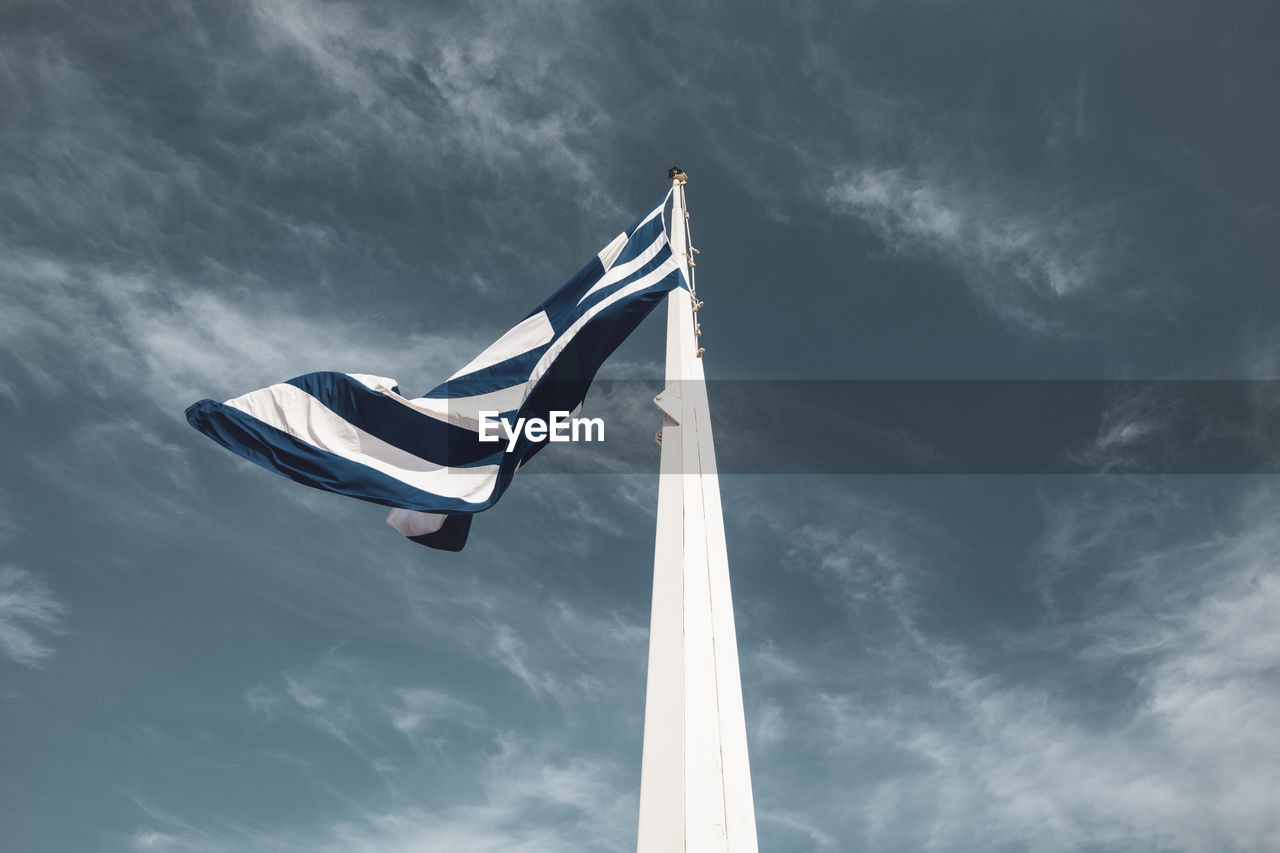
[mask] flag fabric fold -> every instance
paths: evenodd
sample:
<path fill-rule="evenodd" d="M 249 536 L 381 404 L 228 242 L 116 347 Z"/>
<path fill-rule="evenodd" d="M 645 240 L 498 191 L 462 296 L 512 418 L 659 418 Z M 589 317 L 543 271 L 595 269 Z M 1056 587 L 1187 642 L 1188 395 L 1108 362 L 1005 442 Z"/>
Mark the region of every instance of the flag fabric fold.
<path fill-rule="evenodd" d="M 459 371 L 420 398 L 405 397 L 394 380 L 374 375 L 321 372 L 307 374 L 222 402 L 204 399 L 185 410 L 188 421 L 198 430 L 244 458 L 306 485 L 392 507 L 387 522 L 413 541 L 444 550 L 460 550 L 466 542 L 473 514 L 491 507 L 505 491 L 517 469 L 547 444 L 521 434 L 513 447 L 479 441 L 479 412 L 496 412 L 510 420 L 535 417 L 547 420 L 552 411 L 579 412 L 590 384 L 603 362 L 671 289 L 688 286 L 680 260 L 673 255 L 667 236 L 663 201 L 593 257 L 573 278 Z"/>

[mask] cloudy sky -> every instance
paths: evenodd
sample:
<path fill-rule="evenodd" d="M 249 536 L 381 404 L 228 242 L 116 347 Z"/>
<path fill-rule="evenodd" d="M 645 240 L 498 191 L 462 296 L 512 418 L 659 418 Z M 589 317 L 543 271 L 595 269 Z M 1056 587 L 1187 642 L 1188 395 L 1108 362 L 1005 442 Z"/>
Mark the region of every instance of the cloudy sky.
<path fill-rule="evenodd" d="M 664 192 L 667 166 L 688 170 L 709 374 L 716 380 L 1280 380 L 1280 65 L 1274 4 L 872 1 L 783 3 L 437 2 L 4 0 L 0 4 L 0 850 L 19 852 L 618 851 L 634 848 L 657 465 L 647 474 L 538 474 L 568 447 L 549 449 L 475 525 L 464 553 L 435 553 L 398 537 L 377 507 L 305 489 L 239 460 L 186 426 L 183 408 L 319 369 L 384 374 L 414 393 L 433 387 L 528 311 Z M 761 848 L 770 851 L 1266 851 L 1280 846 L 1280 481 L 1263 474 L 827 473 L 733 473 L 723 483 Z M 1094 469 L 1161 429 L 1163 406 L 1122 396 L 1095 417 Z M 649 321 L 608 366 L 649 396 L 660 388 L 662 323 Z M 816 446 L 846 438 L 817 422 L 774 440 Z M 644 396 L 635 414 L 645 435 L 658 423 Z M 728 443 L 750 406 L 716 423 Z"/>

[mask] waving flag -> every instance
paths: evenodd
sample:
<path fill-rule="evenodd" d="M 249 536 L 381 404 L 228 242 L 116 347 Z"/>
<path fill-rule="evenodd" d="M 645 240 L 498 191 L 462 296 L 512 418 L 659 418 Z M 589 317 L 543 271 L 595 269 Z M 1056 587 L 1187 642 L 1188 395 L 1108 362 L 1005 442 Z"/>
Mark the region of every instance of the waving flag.
<path fill-rule="evenodd" d="M 472 515 L 493 505 L 506 490 L 516 470 L 546 444 L 521 433 L 514 445 L 479 441 L 479 412 L 497 412 L 512 421 L 519 417 L 548 419 L 551 412 L 578 412 L 593 378 L 605 359 L 673 288 L 689 286 L 668 241 L 664 218 L 665 200 L 612 241 L 559 290 L 453 376 L 420 398 L 404 397 L 394 380 L 373 375 L 330 372 L 311 373 L 220 403 L 205 399 L 186 409 L 187 420 L 201 432 L 245 458 L 306 485 L 393 507 L 387 522 L 415 542 L 446 550 L 460 550 L 466 542 Z"/>

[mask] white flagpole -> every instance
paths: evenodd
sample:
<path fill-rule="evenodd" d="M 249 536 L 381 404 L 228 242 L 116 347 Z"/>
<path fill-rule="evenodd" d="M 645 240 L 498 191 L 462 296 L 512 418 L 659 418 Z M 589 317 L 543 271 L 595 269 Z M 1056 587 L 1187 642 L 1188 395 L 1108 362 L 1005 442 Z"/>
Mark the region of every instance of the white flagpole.
<path fill-rule="evenodd" d="M 655 400 L 663 413 L 659 490 L 637 853 L 757 853 L 757 839 L 726 546 L 708 403 L 696 328 L 696 294 L 680 288 L 668 295 L 666 387 Z M 690 261 L 686 271 L 693 283 L 693 251 L 688 245 L 683 173 L 673 168 L 673 202 L 667 227 L 673 253 Z"/>

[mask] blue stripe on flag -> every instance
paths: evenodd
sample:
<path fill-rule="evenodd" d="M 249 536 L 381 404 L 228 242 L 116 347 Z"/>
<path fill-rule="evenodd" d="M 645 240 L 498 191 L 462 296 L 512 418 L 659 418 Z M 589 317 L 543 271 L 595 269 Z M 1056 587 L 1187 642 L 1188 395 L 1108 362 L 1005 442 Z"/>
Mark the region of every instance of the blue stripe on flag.
<path fill-rule="evenodd" d="M 655 217 L 637 230 L 615 260 L 612 267 L 618 267 L 634 259 L 651 246 L 663 233 L 663 225 L 660 217 Z"/>
<path fill-rule="evenodd" d="M 573 309 L 577 301 L 606 273 L 599 259 L 595 257 L 589 262 L 563 286 L 540 304 L 536 310 L 544 310 L 557 336 L 564 333 L 580 315 Z"/>
<path fill-rule="evenodd" d="M 509 388 L 527 381 L 533 368 L 549 347 L 548 343 L 494 365 L 448 381 L 433 389 L 423 396 L 436 399 L 469 397 Z"/>
<path fill-rule="evenodd" d="M 431 512 L 462 511 L 473 512 L 487 508 L 497 496 L 479 504 L 422 491 L 374 469 L 313 446 L 235 408 L 206 399 L 195 403 L 186 410 L 187 421 L 199 431 L 242 457 L 302 484 L 388 506 Z"/>
<path fill-rule="evenodd" d="M 625 278 L 616 283 L 611 284 L 589 295 L 579 306 L 580 312 L 584 313 L 593 306 L 614 294 L 622 288 L 631 284 L 660 267 L 667 260 L 667 256 L 660 252 Z M 668 286 L 661 291 L 665 293 L 672 288 Z"/>
<path fill-rule="evenodd" d="M 467 467 L 483 464 L 494 464 L 497 460 L 493 445 L 479 442 L 476 432 L 440 420 L 416 411 L 402 403 L 377 392 L 345 373 L 333 372 L 317 372 L 289 379 L 285 382 L 306 392 L 347 422 L 359 425 L 364 431 L 406 452 L 435 464 L 451 467 Z"/>
<path fill-rule="evenodd" d="M 411 541 L 437 549 L 456 552 L 462 550 L 466 542 L 471 524 L 473 514 L 467 513 L 448 515 L 439 530 L 429 534 L 406 537 Z"/>

